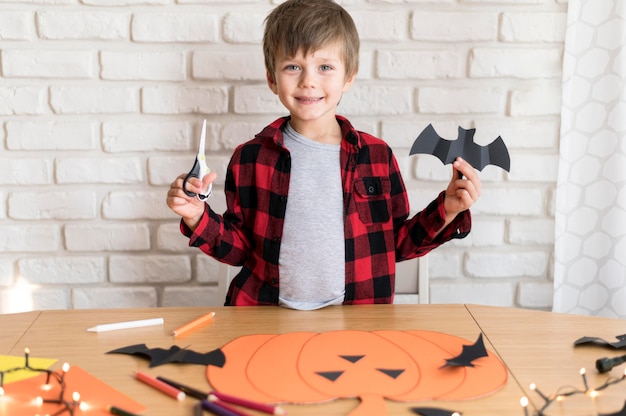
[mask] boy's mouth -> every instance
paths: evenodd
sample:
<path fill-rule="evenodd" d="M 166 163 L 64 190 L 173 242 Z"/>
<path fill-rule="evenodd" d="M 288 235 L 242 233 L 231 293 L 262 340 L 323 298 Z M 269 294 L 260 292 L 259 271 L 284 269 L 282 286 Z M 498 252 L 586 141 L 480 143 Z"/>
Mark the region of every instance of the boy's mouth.
<path fill-rule="evenodd" d="M 322 97 L 297 97 L 296 100 L 304 104 L 312 104 L 318 102 L 322 100 Z"/>

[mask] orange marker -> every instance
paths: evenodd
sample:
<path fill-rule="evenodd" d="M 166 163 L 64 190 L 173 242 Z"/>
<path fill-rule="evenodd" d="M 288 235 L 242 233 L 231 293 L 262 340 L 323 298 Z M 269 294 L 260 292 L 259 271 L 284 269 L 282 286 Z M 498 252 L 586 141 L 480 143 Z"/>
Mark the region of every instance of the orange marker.
<path fill-rule="evenodd" d="M 141 372 L 135 372 L 135 378 L 154 388 L 180 401 L 185 399 L 186 396 L 184 392 L 168 384 Z"/>
<path fill-rule="evenodd" d="M 205 323 L 210 320 L 215 316 L 215 312 L 211 312 L 206 314 L 180 327 L 173 331 L 173 336 L 179 336 Z"/>

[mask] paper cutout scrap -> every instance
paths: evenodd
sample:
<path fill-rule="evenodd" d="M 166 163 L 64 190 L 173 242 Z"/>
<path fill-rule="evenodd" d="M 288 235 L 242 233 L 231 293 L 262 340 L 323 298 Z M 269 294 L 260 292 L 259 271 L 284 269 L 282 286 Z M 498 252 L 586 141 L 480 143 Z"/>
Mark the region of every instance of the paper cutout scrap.
<path fill-rule="evenodd" d="M 0 372 L 22 367 L 25 365 L 25 356 L 14 356 L 0 355 Z M 29 378 L 39 376 L 39 372 L 26 369 L 21 369 L 16 371 L 6 372 L 4 375 L 4 382 L 5 384 Z M 29 363 L 30 367 L 38 369 L 48 369 L 57 361 L 56 359 L 40 358 L 29 357 Z"/>
<path fill-rule="evenodd" d="M 626 349 L 626 334 L 615 336 L 620 341 L 614 342 L 610 342 L 598 337 L 591 337 L 585 336 L 580 338 L 574 342 L 574 345 L 593 344 L 605 346 L 610 347 L 617 349 Z"/>
<path fill-rule="evenodd" d="M 66 387 L 65 392 L 65 400 L 71 400 L 73 392 L 79 392 L 80 400 L 87 405 L 85 410 L 81 410 L 80 414 L 92 416 L 110 416 L 108 408 L 112 403 L 132 413 L 140 413 L 145 411 L 146 407 L 123 394 L 79 367 L 71 365 L 65 376 Z M 58 399 L 61 391 L 61 386 L 55 382 L 50 382 L 51 390 L 45 390 L 41 387 L 46 383 L 47 373 L 42 373 L 37 376 L 5 385 L 5 395 L 0 398 L 0 402 L 7 415 L 13 415 L 56 414 L 62 407 L 58 404 L 50 403 L 36 404 L 35 399 L 38 395 L 45 399 Z"/>
<path fill-rule="evenodd" d="M 606 413 L 600 414 L 597 416 L 626 416 L 626 401 L 623 407 L 620 411 L 613 413 Z"/>
<path fill-rule="evenodd" d="M 465 366 L 474 367 L 473 362 L 479 358 L 489 356 L 484 345 L 482 333 L 480 333 L 478 338 L 474 344 L 470 345 L 463 345 L 461 354 L 455 357 L 446 360 L 446 364 L 442 367 L 457 366 Z"/>
<path fill-rule="evenodd" d="M 412 412 L 422 416 L 446 416 L 461 415 L 462 413 L 445 409 L 436 408 L 430 407 L 415 407 L 410 409 Z"/>
<path fill-rule="evenodd" d="M 444 165 L 454 162 L 457 157 L 461 157 L 481 172 L 486 165 L 496 165 L 507 171 L 510 171 L 510 157 L 506 146 L 500 135 L 491 143 L 484 146 L 475 143 L 473 139 L 476 129 L 465 129 L 459 126 L 458 129 L 458 138 L 455 140 L 447 140 L 441 137 L 435 130 L 431 123 L 418 135 L 410 150 L 410 155 L 420 153 L 433 155 L 439 158 Z"/>
<path fill-rule="evenodd" d="M 248 335 L 233 340 L 222 347 L 227 362 L 222 368 L 207 366 L 207 379 L 214 390 L 262 403 L 317 403 L 339 398 L 358 398 L 362 401 L 352 414 L 385 414 L 385 399 L 403 402 L 413 402 L 425 400 L 465 400 L 488 395 L 499 389 L 506 383 L 508 374 L 506 368 L 496 355 L 490 352 L 471 361 L 474 366 L 452 366 L 441 368 L 447 358 L 459 352 L 468 341 L 452 335 L 431 331 L 406 331 L 388 330 L 372 331 L 339 330 L 322 333 L 304 332 Z"/>
<path fill-rule="evenodd" d="M 205 365 L 211 365 L 221 367 L 225 364 L 225 357 L 220 348 L 206 353 L 201 353 L 187 349 L 182 349 L 175 345 L 171 346 L 168 350 L 161 348 L 149 348 L 144 344 L 137 344 L 120 348 L 106 352 L 109 354 L 123 354 L 136 355 L 150 360 L 150 368 L 165 364 L 174 363 L 183 363 Z"/>

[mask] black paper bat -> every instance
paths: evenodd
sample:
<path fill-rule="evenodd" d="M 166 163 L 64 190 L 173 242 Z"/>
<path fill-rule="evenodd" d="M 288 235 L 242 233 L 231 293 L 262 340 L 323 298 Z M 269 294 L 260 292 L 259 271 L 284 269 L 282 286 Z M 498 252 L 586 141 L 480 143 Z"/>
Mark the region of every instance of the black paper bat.
<path fill-rule="evenodd" d="M 441 367 L 460 366 L 465 366 L 474 367 L 473 361 L 479 358 L 488 356 L 483 340 L 482 334 L 481 332 L 479 336 L 474 344 L 470 345 L 463 345 L 461 354 L 455 357 L 446 360 L 446 364 Z"/>
<path fill-rule="evenodd" d="M 622 409 L 619 411 L 615 413 L 604 413 L 597 415 L 600 416 L 626 416 L 626 401 Z"/>
<path fill-rule="evenodd" d="M 595 337 L 591 337 L 585 336 L 580 338 L 574 342 L 574 345 L 591 344 L 601 345 L 615 348 L 616 349 L 622 349 L 626 348 L 626 334 L 615 336 L 620 341 L 614 342 L 609 342 L 601 338 Z"/>
<path fill-rule="evenodd" d="M 463 413 L 444 409 L 428 407 L 415 407 L 410 409 L 412 412 L 422 416 L 451 416 L 456 414 L 460 415 Z"/>
<path fill-rule="evenodd" d="M 510 158 L 506 145 L 500 136 L 488 145 L 483 146 L 476 144 L 473 140 L 475 129 L 466 130 L 459 126 L 458 129 L 458 138 L 455 140 L 447 140 L 441 137 L 430 123 L 420 134 L 414 142 L 411 148 L 410 155 L 421 153 L 434 155 L 440 159 L 444 165 L 451 163 L 458 157 L 460 157 L 467 161 L 472 166 L 480 171 L 487 165 L 496 165 L 508 171 L 510 170 Z"/>
<path fill-rule="evenodd" d="M 187 349 L 183 349 L 174 345 L 167 350 L 160 348 L 149 348 L 144 344 L 138 344 L 120 348 L 107 352 L 107 354 L 122 354 L 137 355 L 141 357 L 150 359 L 150 363 L 149 367 L 153 367 L 170 363 L 184 363 L 206 365 L 213 365 L 222 368 L 225 363 L 226 358 L 221 349 L 216 349 L 207 353 L 200 353 Z"/>

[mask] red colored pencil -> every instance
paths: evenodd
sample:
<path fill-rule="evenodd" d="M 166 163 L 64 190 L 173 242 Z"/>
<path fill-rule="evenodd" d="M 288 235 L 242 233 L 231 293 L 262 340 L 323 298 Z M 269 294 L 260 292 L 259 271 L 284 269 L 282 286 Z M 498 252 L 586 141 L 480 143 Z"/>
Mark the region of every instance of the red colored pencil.
<path fill-rule="evenodd" d="M 139 380 L 152 387 L 178 400 L 184 400 L 186 396 L 184 392 L 164 382 L 150 376 L 139 371 L 135 373 L 135 377 Z"/>
<path fill-rule="evenodd" d="M 209 401 L 215 401 L 220 400 L 224 402 L 249 408 L 250 409 L 257 410 L 266 413 L 276 415 L 285 415 L 286 413 L 283 409 L 278 406 L 274 406 L 262 403 L 252 401 L 234 396 L 214 391 L 209 394 Z"/>

